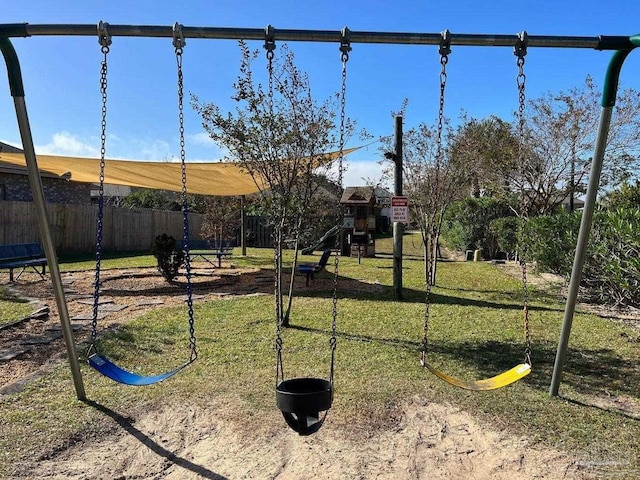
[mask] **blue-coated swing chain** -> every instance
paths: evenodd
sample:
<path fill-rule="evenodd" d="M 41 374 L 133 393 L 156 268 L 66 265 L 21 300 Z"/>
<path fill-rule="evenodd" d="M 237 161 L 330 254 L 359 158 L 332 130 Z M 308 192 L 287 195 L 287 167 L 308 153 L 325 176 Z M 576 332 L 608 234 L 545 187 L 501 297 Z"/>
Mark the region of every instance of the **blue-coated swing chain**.
<path fill-rule="evenodd" d="M 99 310 L 100 296 L 100 279 L 104 209 L 104 173 L 106 148 L 107 104 L 107 73 L 108 69 L 107 56 L 110 50 L 111 38 L 108 32 L 108 24 L 104 22 L 100 21 L 98 25 L 98 39 L 103 57 L 100 70 L 101 116 L 101 137 L 99 183 L 98 208 L 96 232 L 96 262 L 94 284 L 93 305 L 92 316 L 90 345 L 86 356 L 97 353 L 97 348 L 96 344 L 97 336 L 97 322 Z"/>
<path fill-rule="evenodd" d="M 178 88 L 178 115 L 179 125 L 181 173 L 182 187 L 181 195 L 183 220 L 183 242 L 185 254 L 186 283 L 190 344 L 190 362 L 193 362 L 197 357 L 197 353 L 195 333 L 195 324 L 193 307 L 190 254 L 189 237 L 189 225 L 186 164 L 185 139 L 184 116 L 184 96 L 182 62 L 183 49 L 186 44 L 182 31 L 182 25 L 175 23 L 173 29 L 173 43 L 175 50 L 177 70 Z"/>

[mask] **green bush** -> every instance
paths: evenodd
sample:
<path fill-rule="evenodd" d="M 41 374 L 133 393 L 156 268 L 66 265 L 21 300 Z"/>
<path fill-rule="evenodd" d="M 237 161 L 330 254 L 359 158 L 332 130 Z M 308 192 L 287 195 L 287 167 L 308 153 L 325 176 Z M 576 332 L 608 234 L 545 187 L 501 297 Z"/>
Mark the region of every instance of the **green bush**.
<path fill-rule="evenodd" d="M 601 211 L 596 213 L 581 283 L 588 291 L 594 300 L 606 304 L 640 306 L 640 238 L 637 234 L 640 230 L 640 211 L 634 208 L 621 208 L 611 211 Z"/>
<path fill-rule="evenodd" d="M 575 251 L 581 215 L 580 211 L 572 214 L 563 212 L 557 214 L 540 216 L 531 218 L 526 222 L 523 239 L 522 240 L 527 249 L 527 259 L 536 262 L 537 269 L 544 272 L 550 272 L 569 278 L 571 272 Z"/>
<path fill-rule="evenodd" d="M 165 234 L 161 234 L 155 238 L 152 248 L 152 253 L 157 260 L 157 266 L 159 271 L 168 282 L 172 283 L 178 273 L 180 266 L 184 263 L 185 255 L 182 249 L 178 248 L 175 240 L 172 236 Z"/>
<path fill-rule="evenodd" d="M 475 198 L 471 197 L 454 203 L 447 211 L 443 223 L 441 237 L 443 242 L 450 248 L 463 251 L 470 250 L 481 249 L 485 257 L 493 258 L 500 248 L 496 237 L 491 231 L 489 225 L 493 220 L 503 217 L 513 216 L 514 212 L 507 201 L 489 197 Z"/>
<path fill-rule="evenodd" d="M 517 242 L 520 219 L 518 217 L 510 216 L 508 217 L 504 217 L 493 220 L 489 223 L 489 233 L 495 238 L 499 250 L 505 252 L 508 258 L 514 258 L 518 250 L 518 240 Z"/>
<path fill-rule="evenodd" d="M 601 202 L 604 205 L 613 210 L 620 208 L 640 208 L 640 180 L 636 180 L 633 184 L 628 181 L 623 182 L 618 189 L 608 192 Z"/>
<path fill-rule="evenodd" d="M 640 230 L 640 211 L 634 208 L 619 208 L 615 210 L 599 210 L 594 215 L 581 281 L 583 292 L 593 300 L 602 304 L 640 306 L 640 238 L 637 234 Z M 528 221 L 525 230 L 525 237 L 529 252 L 528 259 L 535 261 L 538 270 L 562 275 L 568 279 L 571 273 L 574 258 L 581 213 L 577 212 L 573 214 L 563 213 L 532 218 Z"/>

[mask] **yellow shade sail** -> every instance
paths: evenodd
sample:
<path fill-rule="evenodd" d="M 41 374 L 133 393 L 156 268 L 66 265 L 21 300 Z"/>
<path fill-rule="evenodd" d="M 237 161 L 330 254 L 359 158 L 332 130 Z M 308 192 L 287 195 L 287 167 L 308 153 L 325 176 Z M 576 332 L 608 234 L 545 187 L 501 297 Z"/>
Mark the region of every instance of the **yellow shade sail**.
<path fill-rule="evenodd" d="M 258 192 L 259 188 L 249 173 L 238 164 L 229 162 L 192 163 L 186 162 L 187 190 L 189 194 L 196 194 L 222 196 L 232 196 L 247 195 Z M 119 185 L 182 192 L 182 172 L 180 163 L 121 160 L 105 159 L 104 184 Z M 37 155 L 38 170 L 49 172 L 76 182 L 99 183 L 100 159 L 46 155 Z M 0 162 L 26 167 L 25 155 L 21 153 L 0 153 Z M 314 162 L 323 163 L 339 158 L 340 152 L 331 152 L 314 157 Z M 344 156 L 362 147 L 343 150 Z"/>

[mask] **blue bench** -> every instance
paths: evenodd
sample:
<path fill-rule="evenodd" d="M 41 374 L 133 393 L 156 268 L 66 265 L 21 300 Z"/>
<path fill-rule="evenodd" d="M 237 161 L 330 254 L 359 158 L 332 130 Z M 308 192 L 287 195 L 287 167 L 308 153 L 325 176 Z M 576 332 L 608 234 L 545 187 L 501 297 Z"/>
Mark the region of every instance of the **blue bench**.
<path fill-rule="evenodd" d="M 22 244 L 0 245 L 0 269 L 9 269 L 10 282 L 14 281 L 13 270 L 19 268 L 21 269 L 15 279 L 16 281 L 27 268 L 31 268 L 44 279 L 45 271 L 47 260 L 39 243 L 24 243 Z M 41 272 L 35 267 L 43 267 Z"/>
<path fill-rule="evenodd" d="M 190 258 L 200 257 L 201 258 L 215 267 L 215 264 L 211 262 L 210 257 L 216 257 L 218 261 L 216 266 L 221 267 L 221 262 L 223 257 L 228 257 L 232 255 L 232 251 L 235 245 L 233 241 L 225 240 L 215 240 L 189 239 L 189 248 Z M 180 249 L 184 250 L 184 241 L 178 241 L 177 244 Z"/>
<path fill-rule="evenodd" d="M 317 263 L 302 263 L 298 265 L 298 272 L 302 274 L 306 274 L 306 286 L 309 286 L 311 280 L 313 280 L 315 273 L 319 273 L 322 269 L 326 267 L 329 258 L 331 254 L 331 249 L 324 250 L 322 255 Z"/>

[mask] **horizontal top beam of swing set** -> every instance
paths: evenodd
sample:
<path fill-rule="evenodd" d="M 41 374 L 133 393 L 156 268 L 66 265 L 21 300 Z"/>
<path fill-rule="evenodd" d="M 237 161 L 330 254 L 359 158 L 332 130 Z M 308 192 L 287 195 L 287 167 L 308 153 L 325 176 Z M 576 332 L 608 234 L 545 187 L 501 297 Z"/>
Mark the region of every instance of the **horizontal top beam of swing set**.
<path fill-rule="evenodd" d="M 634 48 L 629 36 L 544 36 L 528 35 L 528 47 L 585 48 L 600 50 L 629 50 Z M 19 24 L 0 24 L 0 37 L 61 36 L 98 36 L 97 24 L 35 24 L 21 23 Z M 349 31 L 350 43 L 425 45 L 440 45 L 442 33 L 413 33 Z M 182 26 L 182 34 L 184 38 L 208 39 L 249 40 L 265 40 L 267 29 L 250 28 L 201 27 Z M 462 34 L 450 33 L 450 42 L 451 46 L 484 46 L 513 47 L 519 39 L 518 34 L 508 35 Z M 272 32 L 276 41 L 341 42 L 341 31 L 278 29 L 273 28 Z M 115 25 L 107 24 L 109 36 L 173 38 L 173 26 L 129 25 Z"/>

